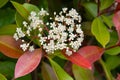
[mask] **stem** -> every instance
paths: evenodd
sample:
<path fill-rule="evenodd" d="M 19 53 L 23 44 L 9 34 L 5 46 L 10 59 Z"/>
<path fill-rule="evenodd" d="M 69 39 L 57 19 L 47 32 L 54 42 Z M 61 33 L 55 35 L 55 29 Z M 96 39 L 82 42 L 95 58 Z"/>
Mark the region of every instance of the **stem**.
<path fill-rule="evenodd" d="M 32 77 L 32 80 L 38 80 L 37 72 L 37 68 L 31 73 Z"/>
<path fill-rule="evenodd" d="M 97 9 L 97 16 L 101 15 L 100 14 L 100 0 L 96 0 L 98 1 L 97 4 L 98 2 Z"/>
<path fill-rule="evenodd" d="M 106 76 L 107 80 L 113 80 L 113 79 L 112 75 L 110 71 L 107 67 L 102 59 L 99 60 L 99 61 L 101 65 L 102 66 Z"/>

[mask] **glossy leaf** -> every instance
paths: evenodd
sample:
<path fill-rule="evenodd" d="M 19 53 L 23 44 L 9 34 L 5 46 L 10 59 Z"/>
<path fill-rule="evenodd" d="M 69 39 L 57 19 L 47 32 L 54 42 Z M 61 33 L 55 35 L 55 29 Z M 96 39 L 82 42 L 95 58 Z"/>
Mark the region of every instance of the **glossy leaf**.
<path fill-rule="evenodd" d="M 7 77 L 7 78 L 11 78 L 15 75 L 14 74 L 15 63 L 10 61 L 3 61 L 5 62 L 0 62 L 0 73 L 1 73 Z"/>
<path fill-rule="evenodd" d="M 120 11 L 119 11 L 115 13 L 113 17 L 113 22 L 115 26 L 119 36 L 119 41 L 120 39 Z"/>
<path fill-rule="evenodd" d="M 26 3 L 24 3 L 23 6 L 29 13 L 32 11 L 34 11 L 39 12 L 39 8 L 34 5 Z M 23 24 L 24 18 L 17 12 L 15 16 L 16 22 L 19 27 L 22 27 L 23 26 L 22 22 Z"/>
<path fill-rule="evenodd" d="M 44 62 L 43 61 L 41 69 L 42 71 L 42 75 L 44 80 L 58 80 L 56 75 L 51 66 Z"/>
<path fill-rule="evenodd" d="M 38 7 L 34 5 L 26 3 L 24 3 L 23 6 L 26 10 L 30 12 L 33 11 L 39 12 L 40 11 Z"/>
<path fill-rule="evenodd" d="M 111 46 L 115 46 L 116 44 L 117 42 L 118 44 L 119 37 L 118 39 L 117 31 L 114 30 L 110 32 L 110 40 L 108 44 L 107 43 L 106 48 L 110 48 Z"/>
<path fill-rule="evenodd" d="M 87 3 L 84 3 L 83 5 L 87 11 L 87 13 L 88 11 L 90 16 L 90 14 L 94 17 L 98 16 L 97 15 L 97 5 L 94 3 L 89 3 L 91 2 Z"/>
<path fill-rule="evenodd" d="M 96 61 L 100 59 L 104 51 L 104 49 L 97 46 L 86 46 L 81 48 L 78 50 L 78 52 L 79 54 L 84 57 L 92 64 Z"/>
<path fill-rule="evenodd" d="M 91 69 L 91 63 L 85 58 L 80 54 L 77 52 L 72 52 L 74 53 L 70 56 L 66 55 L 65 52 L 66 51 L 62 51 L 63 54 L 68 60 L 77 65 L 85 68 Z"/>
<path fill-rule="evenodd" d="M 118 46 L 113 48 L 112 48 L 105 51 L 106 54 L 113 55 L 118 55 L 120 52 L 120 47 Z"/>
<path fill-rule="evenodd" d="M 41 49 L 37 49 L 32 52 L 28 52 L 30 51 L 24 53 L 18 60 L 16 64 L 15 70 L 15 74 L 14 77 L 17 78 L 25 75 L 30 73 L 31 72 L 37 67 L 40 62 L 42 55 L 42 50 Z"/>
<path fill-rule="evenodd" d="M 16 58 L 20 57 L 23 53 L 21 49 L 20 50 L 19 46 L 21 43 L 21 41 L 17 41 L 11 36 L 0 36 L 0 52 L 1 52 L 5 55 L 12 58 Z"/>
<path fill-rule="evenodd" d="M 101 0 L 101 4 L 100 9 L 103 10 L 109 7 L 113 4 L 114 0 Z"/>
<path fill-rule="evenodd" d="M 73 73 L 75 78 L 75 80 L 95 80 L 93 76 L 93 75 L 92 71 L 78 66 L 77 65 L 73 65 L 72 68 Z"/>
<path fill-rule="evenodd" d="M 106 63 L 105 61 L 107 68 L 108 66 L 110 70 L 112 70 L 119 66 L 120 64 L 120 57 L 118 56 L 108 56 L 108 58 L 106 59 Z"/>
<path fill-rule="evenodd" d="M 11 24 L 15 21 L 14 17 L 15 13 L 15 10 L 10 8 L 6 8 L 8 9 L 0 9 L 0 27 L 2 27 L 6 25 Z M 9 16 L 8 14 L 9 12 Z M 3 1 L 4 1 L 5 0 L 3 0 Z"/>
<path fill-rule="evenodd" d="M 107 43 L 108 43 L 110 39 L 110 35 L 108 30 L 101 20 L 99 19 L 101 18 L 95 18 L 93 22 L 92 23 L 92 32 L 95 37 L 100 44 L 104 47 L 105 47 Z"/>
<path fill-rule="evenodd" d="M 57 63 L 52 60 L 53 59 L 48 58 L 52 66 L 55 73 L 56 73 L 57 77 L 58 80 L 73 80 L 73 78 L 66 73 Z"/>
<path fill-rule="evenodd" d="M 0 28 L 0 35 L 13 35 L 15 33 L 17 25 L 13 24 L 9 24 L 11 25 L 7 25 Z"/>
<path fill-rule="evenodd" d="M 0 74 L 0 80 L 7 80 L 4 75 Z"/>
<path fill-rule="evenodd" d="M 106 75 L 107 80 L 115 80 L 112 75 L 110 70 L 108 66 L 106 66 L 105 62 L 101 59 L 98 61 L 101 63 L 101 67 L 102 66 L 104 71 Z"/>
<path fill-rule="evenodd" d="M 105 24 L 110 28 L 112 28 L 113 24 L 112 19 L 113 15 L 109 16 L 105 16 L 103 15 L 101 16 Z"/>
<path fill-rule="evenodd" d="M 23 25 L 23 21 L 25 21 L 23 17 L 17 12 L 16 11 L 15 17 L 16 23 L 18 27 L 22 27 Z"/>
<path fill-rule="evenodd" d="M 9 0 L 0 0 L 0 8 L 4 6 Z"/>
<path fill-rule="evenodd" d="M 12 1 L 11 2 L 14 6 L 19 14 L 27 21 L 28 21 L 29 12 L 23 7 L 24 6 L 16 2 Z"/>

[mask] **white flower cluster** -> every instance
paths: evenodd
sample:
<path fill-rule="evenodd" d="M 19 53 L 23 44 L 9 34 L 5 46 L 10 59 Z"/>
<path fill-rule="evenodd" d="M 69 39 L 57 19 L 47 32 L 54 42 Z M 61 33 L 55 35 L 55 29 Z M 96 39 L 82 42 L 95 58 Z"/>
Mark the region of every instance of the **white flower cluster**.
<path fill-rule="evenodd" d="M 75 53 L 77 49 L 78 50 L 81 45 L 82 40 L 83 42 L 84 36 L 82 29 L 81 31 L 81 26 L 80 21 L 81 23 L 81 17 L 77 12 L 75 9 L 71 9 L 69 12 L 67 8 L 63 8 L 63 10 L 58 14 L 60 15 L 56 15 L 56 12 L 54 12 L 54 17 L 56 17 L 52 20 L 54 21 L 46 24 L 50 26 L 50 29 L 48 33 L 48 36 L 45 36 L 41 37 L 40 42 L 42 43 L 40 44 L 44 46 L 43 47 L 46 51 L 48 53 L 54 53 L 55 50 L 59 50 L 66 49 L 66 54 L 70 56 L 71 54 L 72 56 L 72 51 L 69 50 L 72 49 Z"/>
<path fill-rule="evenodd" d="M 37 13 L 33 11 L 30 14 L 29 19 L 28 17 L 29 23 L 25 21 L 23 23 L 24 27 L 16 29 L 16 33 L 14 35 L 15 40 L 22 39 L 23 44 L 20 45 L 21 49 L 22 47 L 23 51 L 25 51 L 29 49 L 29 51 L 33 51 L 34 49 L 34 45 L 31 44 L 32 41 L 28 42 L 27 43 L 24 39 L 26 36 L 32 38 L 38 37 L 37 38 L 45 51 L 49 54 L 50 53 L 54 53 L 55 50 L 61 50 L 66 49 L 66 54 L 70 56 L 72 53 L 71 48 L 75 53 L 77 49 L 78 50 L 81 45 L 82 42 L 84 38 L 83 30 L 82 32 L 81 27 L 80 21 L 81 23 L 81 17 L 77 12 L 75 9 L 68 10 L 67 8 L 63 8 L 61 12 L 60 12 L 58 16 L 55 11 L 54 14 L 54 19 L 50 18 L 51 21 L 46 23 L 46 25 L 43 21 L 43 17 L 47 15 L 49 15 L 48 12 L 42 9 L 41 10 L 41 11 Z"/>
<path fill-rule="evenodd" d="M 40 34 L 42 30 L 41 24 L 42 25 L 44 25 L 43 19 L 42 18 L 47 15 L 49 15 L 47 11 L 42 8 L 37 14 L 35 11 L 33 11 L 31 12 L 29 17 L 28 18 L 29 22 L 23 21 L 23 27 L 22 28 L 18 28 L 17 27 L 16 32 L 13 37 L 14 37 L 17 42 L 18 39 L 22 39 L 23 44 L 20 45 L 20 47 L 21 47 L 23 51 L 25 51 L 29 49 L 29 51 L 34 51 L 34 45 L 31 45 L 31 40 L 30 42 L 26 42 L 24 39 L 25 36 L 26 38 L 26 36 L 30 38 L 31 39 L 35 38 L 35 36 L 39 36 L 37 34 L 39 33 Z"/>

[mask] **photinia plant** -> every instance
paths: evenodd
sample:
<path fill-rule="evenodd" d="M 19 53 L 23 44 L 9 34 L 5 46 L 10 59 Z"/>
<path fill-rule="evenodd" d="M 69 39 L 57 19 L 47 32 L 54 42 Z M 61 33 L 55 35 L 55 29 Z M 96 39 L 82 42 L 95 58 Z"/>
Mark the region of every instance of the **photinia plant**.
<path fill-rule="evenodd" d="M 26 0 L 28 3 L 21 4 L 12 0 L 11 2 L 14 7 L 16 11 L 15 16 L 15 20 L 16 24 L 11 26 L 7 27 L 0 28 L 1 31 L 6 29 L 5 33 L 0 32 L 0 51 L 5 55 L 11 58 L 18 59 L 15 66 L 13 78 L 12 80 L 16 80 L 31 73 L 42 72 L 34 76 L 36 77 L 32 79 L 39 80 L 42 74 L 43 80 L 89 80 L 95 80 L 101 77 L 99 80 L 103 80 L 105 76 L 107 80 L 115 80 L 116 76 L 119 72 L 114 72 L 113 76 L 112 70 L 116 69 L 116 68 L 120 67 L 119 59 L 120 47 L 120 31 L 119 26 L 120 28 L 119 19 L 120 14 L 119 7 L 119 0 L 109 0 L 111 1 L 105 0 L 88 0 L 82 1 L 78 0 L 74 1 L 74 8 L 66 7 L 56 7 L 52 8 L 52 7 L 45 9 L 35 5 L 31 4 Z M 56 2 L 50 0 L 51 2 L 48 1 L 49 5 Z M 0 72 L 2 77 L 4 78 L 5 73 Z M 79 4 L 80 8 L 76 8 L 77 4 Z M 8 30 L 11 29 L 12 32 L 8 33 Z M 117 80 L 119 80 L 119 76 L 118 74 Z M 5 4 L 8 2 L 7 1 L 3 3 Z M 106 74 L 103 77 L 102 74 Z M 104 71 L 99 71 L 102 69 Z M 117 5 L 114 3 L 118 3 Z M 61 62 L 64 61 L 65 63 Z M 42 0 L 41 3 L 42 5 Z M 1 66 L 0 69 L 1 71 Z M 94 75 L 95 72 L 95 77 Z"/>

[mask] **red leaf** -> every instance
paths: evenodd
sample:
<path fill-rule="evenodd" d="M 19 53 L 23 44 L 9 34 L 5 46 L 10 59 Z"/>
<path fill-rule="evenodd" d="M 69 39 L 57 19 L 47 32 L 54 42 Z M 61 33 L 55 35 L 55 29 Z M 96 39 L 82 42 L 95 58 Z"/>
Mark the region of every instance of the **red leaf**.
<path fill-rule="evenodd" d="M 120 11 L 119 11 L 115 13 L 113 17 L 113 22 L 115 26 L 119 36 L 119 41 L 120 39 Z"/>
<path fill-rule="evenodd" d="M 86 46 L 79 49 L 81 50 L 78 50 L 78 53 L 83 56 L 90 62 L 91 62 L 92 65 L 95 61 L 96 61 L 100 59 L 104 51 L 104 49 L 96 46 Z"/>
<path fill-rule="evenodd" d="M 120 80 L 120 75 L 119 73 L 116 80 Z"/>
<path fill-rule="evenodd" d="M 70 56 L 66 55 L 64 49 L 62 52 L 65 57 L 73 63 L 79 66 L 86 68 L 91 69 L 91 63 L 85 58 L 78 53 L 72 52 L 74 53 Z"/>
<path fill-rule="evenodd" d="M 120 10 L 120 3 L 118 3 L 116 9 L 115 8 L 115 13 Z"/>
<path fill-rule="evenodd" d="M 15 41 L 15 39 L 11 36 L 3 35 L 5 36 L 0 36 L 0 52 L 1 52 L 5 55 L 12 58 L 19 58 L 23 53 L 24 52 L 20 49 L 19 45 L 21 44 L 21 41 Z"/>
<path fill-rule="evenodd" d="M 40 62 L 42 55 L 42 51 L 43 50 L 39 49 L 34 50 L 36 51 L 30 52 L 29 51 L 25 53 L 18 59 L 15 69 L 15 76 L 13 77 L 17 78 L 25 75 L 30 73 L 31 72 L 37 67 Z"/>
<path fill-rule="evenodd" d="M 114 0 L 116 1 L 120 3 L 120 0 Z"/>

